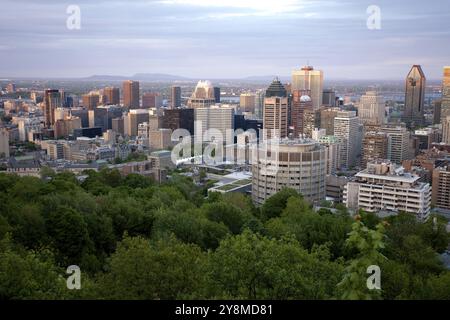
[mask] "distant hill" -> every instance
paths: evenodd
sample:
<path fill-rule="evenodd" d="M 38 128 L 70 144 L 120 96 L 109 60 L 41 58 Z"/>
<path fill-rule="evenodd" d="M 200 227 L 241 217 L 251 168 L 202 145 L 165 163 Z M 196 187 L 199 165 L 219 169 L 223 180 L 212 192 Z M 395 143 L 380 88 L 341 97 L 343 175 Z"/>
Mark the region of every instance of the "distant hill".
<path fill-rule="evenodd" d="M 130 76 L 106 75 L 94 75 L 81 80 L 102 81 L 121 81 L 127 80 L 150 81 L 176 81 L 191 80 L 188 78 L 178 76 L 166 74 L 152 73 L 140 73 Z"/>

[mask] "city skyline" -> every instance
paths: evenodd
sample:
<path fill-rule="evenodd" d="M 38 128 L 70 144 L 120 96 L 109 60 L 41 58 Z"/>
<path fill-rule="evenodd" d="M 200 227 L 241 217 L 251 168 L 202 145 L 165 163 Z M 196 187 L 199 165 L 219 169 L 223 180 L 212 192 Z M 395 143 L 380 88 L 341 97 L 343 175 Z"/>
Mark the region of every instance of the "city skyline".
<path fill-rule="evenodd" d="M 367 26 L 369 1 L 353 2 L 290 0 L 272 1 L 206 1 L 198 0 L 136 1 L 131 3 L 120 0 L 93 3 L 83 0 L 76 2 L 81 11 L 81 30 L 69 30 L 66 25 L 68 4 L 42 1 L 38 4 L 28 0 L 16 1 L 6 0 L 2 7 L 5 16 L 0 23 L 3 32 L 0 36 L 1 77 L 30 77 L 69 78 L 86 77 L 97 74 L 128 76 L 137 73 L 164 73 L 198 79 L 237 79 L 246 77 L 275 75 L 288 76 L 292 71 L 308 63 L 325 72 L 325 79 L 401 80 L 412 64 L 421 64 L 429 80 L 440 79 L 443 66 L 448 65 L 446 58 L 450 50 L 450 42 L 441 40 L 450 34 L 448 24 L 450 14 L 444 10 L 444 0 L 424 4 L 419 1 L 410 1 L 406 4 L 379 1 L 375 4 L 381 9 L 381 30 L 370 30 Z M 270 46 L 275 36 L 280 45 Z M 12 19 L 19 12 L 22 19 Z"/>

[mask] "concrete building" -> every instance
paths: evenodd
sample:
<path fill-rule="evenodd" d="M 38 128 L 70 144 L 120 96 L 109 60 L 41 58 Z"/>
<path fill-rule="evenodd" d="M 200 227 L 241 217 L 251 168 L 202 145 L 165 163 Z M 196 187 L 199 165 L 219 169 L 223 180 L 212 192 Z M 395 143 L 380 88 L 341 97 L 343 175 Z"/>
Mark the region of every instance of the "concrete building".
<path fill-rule="evenodd" d="M 397 164 L 401 164 L 405 160 L 413 158 L 410 148 L 410 133 L 405 126 L 388 126 L 382 127 L 381 132 L 387 133 L 388 141 L 387 158 Z"/>
<path fill-rule="evenodd" d="M 323 92 L 323 72 L 320 70 L 316 70 L 311 66 L 305 66 L 300 69 L 292 71 L 292 91 L 297 90 L 307 90 L 311 91 L 310 96 L 312 100 L 313 108 L 316 109 L 322 106 Z"/>
<path fill-rule="evenodd" d="M 404 172 L 404 168 L 388 161 L 385 162 L 380 161 L 369 163 L 367 168 L 355 175 L 356 180 L 347 184 L 344 193 L 344 202 L 348 208 L 355 210 L 362 209 L 367 212 L 372 212 L 380 215 L 391 214 L 396 214 L 400 212 L 405 212 L 417 215 L 418 219 L 426 219 L 430 213 L 431 205 L 431 186 L 427 183 L 419 182 L 420 177 L 416 175 Z"/>
<path fill-rule="evenodd" d="M 314 110 L 309 108 L 304 111 L 303 118 L 303 135 L 308 138 L 311 138 L 314 130 L 321 127 L 320 120 L 321 109 L 316 109 Z"/>
<path fill-rule="evenodd" d="M 311 202 L 317 202 L 325 199 L 325 182 L 327 162 L 325 148 L 317 142 L 310 139 L 275 139 L 271 140 L 266 140 L 260 144 L 253 160 L 252 169 L 252 198 L 255 203 L 259 205 L 263 204 L 267 199 L 285 187 L 295 189 Z M 271 145 L 275 145 L 275 148 L 271 148 Z"/>
<path fill-rule="evenodd" d="M 375 91 L 369 91 L 365 93 L 367 94 L 361 96 L 360 101 L 358 105 L 358 116 L 362 124 L 366 125 L 380 125 L 384 124 L 385 120 L 385 102 L 382 96 Z"/>
<path fill-rule="evenodd" d="M 334 121 L 334 136 L 340 140 L 342 144 L 341 147 L 341 163 L 343 167 L 350 168 L 357 165 L 357 161 L 361 153 L 361 149 L 362 137 L 361 133 L 359 129 L 359 119 L 356 115 L 356 111 L 340 111 L 337 115 Z"/>
<path fill-rule="evenodd" d="M 362 160 L 361 164 L 362 168 L 366 168 L 367 164 L 375 160 L 382 159 L 387 159 L 388 139 L 387 134 L 383 132 L 377 132 L 369 131 L 364 134 L 362 145 Z"/>
<path fill-rule="evenodd" d="M 171 136 L 172 134 L 172 130 L 170 129 L 159 129 L 154 131 L 150 130 L 149 133 L 149 145 L 150 149 L 155 150 L 163 150 L 168 148 L 172 146 Z"/>
<path fill-rule="evenodd" d="M 343 203 L 345 187 L 349 181 L 349 178 L 345 177 L 346 176 L 327 175 L 326 180 L 326 196 L 327 200 L 333 201 L 335 203 Z"/>
<path fill-rule="evenodd" d="M 212 139 L 220 139 L 220 137 L 216 137 L 216 133 L 220 132 L 221 136 L 223 142 L 230 141 L 231 137 L 227 137 L 227 134 L 232 133 L 234 129 L 234 108 L 228 107 L 210 106 L 212 107 L 204 108 L 198 107 L 194 109 L 195 127 L 195 141 L 212 141 Z M 208 129 L 209 134 L 206 136 L 204 135 Z"/>
<path fill-rule="evenodd" d="M 450 165 L 445 167 L 440 167 L 433 170 L 432 179 L 432 206 L 442 209 L 450 210 Z"/>

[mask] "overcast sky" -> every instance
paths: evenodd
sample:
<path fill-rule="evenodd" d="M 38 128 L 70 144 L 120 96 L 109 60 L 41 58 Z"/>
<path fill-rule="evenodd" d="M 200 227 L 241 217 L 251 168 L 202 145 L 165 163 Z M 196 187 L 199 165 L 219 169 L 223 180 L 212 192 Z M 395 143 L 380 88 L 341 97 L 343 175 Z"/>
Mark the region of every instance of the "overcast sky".
<path fill-rule="evenodd" d="M 197 78 L 232 78 L 268 75 L 289 76 L 292 69 L 308 63 L 324 71 L 326 79 L 404 79 L 412 64 L 421 64 L 428 79 L 442 78 L 442 67 L 450 64 L 450 0 L 332 0 L 328 1 L 308 0 L 94 0 L 0 0 L 0 77 L 81 77 L 95 74 L 112 75 L 131 75 L 137 73 L 165 73 Z M 67 6 L 77 4 L 81 10 L 81 30 L 69 30 L 66 25 Z M 369 15 L 366 11 L 369 5 L 378 5 L 381 10 L 381 30 L 368 30 L 366 22 Z"/>

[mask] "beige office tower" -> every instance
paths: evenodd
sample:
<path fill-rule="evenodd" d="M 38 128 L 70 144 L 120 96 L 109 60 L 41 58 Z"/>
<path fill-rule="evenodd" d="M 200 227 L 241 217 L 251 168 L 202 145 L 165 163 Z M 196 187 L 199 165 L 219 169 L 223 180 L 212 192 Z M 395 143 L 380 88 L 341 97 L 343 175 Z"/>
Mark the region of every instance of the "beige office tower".
<path fill-rule="evenodd" d="M 191 97 L 188 101 L 188 108 L 207 108 L 216 104 L 216 101 L 214 93 L 214 87 L 210 81 L 199 81 Z"/>
<path fill-rule="evenodd" d="M 406 127 L 400 126 L 386 126 L 381 128 L 381 132 L 385 132 L 388 138 L 387 159 L 388 159 L 397 164 L 401 164 L 402 161 L 410 159 L 414 157 L 410 149 L 410 133 Z"/>
<path fill-rule="evenodd" d="M 362 124 L 367 125 L 382 125 L 385 120 L 385 102 L 382 96 L 375 91 L 369 91 L 365 93 L 367 94 L 361 96 L 360 101 L 358 105 L 358 115 Z"/>
<path fill-rule="evenodd" d="M 123 103 L 126 108 L 133 109 L 139 109 L 140 105 L 139 103 L 140 99 L 139 84 L 139 82 L 137 81 L 128 80 L 123 82 Z"/>
<path fill-rule="evenodd" d="M 442 142 L 446 144 L 450 145 L 450 116 L 448 116 L 443 120 L 442 125 L 443 131 Z"/>
<path fill-rule="evenodd" d="M 320 70 L 316 70 L 311 66 L 305 66 L 300 69 L 292 71 L 292 91 L 297 90 L 310 90 L 311 94 L 310 94 L 313 104 L 313 108 L 315 109 L 319 108 L 322 104 L 323 94 L 323 72 Z"/>
<path fill-rule="evenodd" d="M 308 200 L 312 202 L 318 202 L 325 199 L 325 180 L 327 168 L 327 159 L 325 147 L 321 146 L 318 142 L 308 139 L 277 139 L 269 142 L 275 143 L 276 147 L 272 148 L 267 145 L 268 139 L 260 144 L 253 160 L 252 169 L 252 198 L 255 204 L 260 205 L 264 203 L 267 199 L 286 187 L 294 189 L 300 193 Z M 270 154 L 267 150 L 271 150 Z"/>
<path fill-rule="evenodd" d="M 450 116 L 450 66 L 446 66 L 445 68 L 444 66 L 443 85 L 442 93 L 441 112 L 441 122 L 442 124 L 446 120 L 447 116 Z"/>
<path fill-rule="evenodd" d="M 343 167 L 350 168 L 357 165 L 357 160 L 361 152 L 362 135 L 359 129 L 359 119 L 357 116 L 355 111 L 340 111 L 337 115 L 334 121 L 334 135 L 342 142 L 341 149 L 341 164 Z"/>
<path fill-rule="evenodd" d="M 251 93 L 245 93 L 240 95 L 240 108 L 241 112 L 251 113 L 255 113 L 256 101 L 256 95 Z"/>
<path fill-rule="evenodd" d="M 130 110 L 128 114 L 124 117 L 124 130 L 125 134 L 131 137 L 134 137 L 138 135 L 138 128 L 139 124 L 146 122 L 148 123 L 149 119 L 149 111 L 145 109 L 132 109 L 134 110 Z"/>
<path fill-rule="evenodd" d="M 203 140 L 204 142 L 213 140 L 214 137 L 217 140 L 221 138 L 224 143 L 230 141 L 232 133 L 234 129 L 234 108 L 229 107 L 212 106 L 208 108 L 197 108 L 194 110 L 195 130 L 195 141 Z M 217 137 L 217 132 L 220 132 L 221 137 Z"/>
<path fill-rule="evenodd" d="M 119 105 L 120 103 L 120 89 L 115 87 L 105 87 L 103 93 L 106 98 L 104 102 L 104 104 L 109 105 Z"/>
<path fill-rule="evenodd" d="M 366 168 L 368 163 L 380 159 L 387 159 L 387 155 L 388 139 L 387 134 L 383 132 L 366 132 L 363 139 L 362 146 L 363 147 L 362 154 L 362 168 Z"/>
<path fill-rule="evenodd" d="M 334 135 L 334 120 L 337 116 L 338 112 L 340 112 L 340 108 L 326 108 L 322 110 L 321 109 L 320 118 L 320 128 L 322 128 L 326 130 L 326 135 Z"/>
<path fill-rule="evenodd" d="M 450 165 L 445 167 L 440 167 L 433 170 L 432 179 L 432 205 L 438 208 L 450 210 Z"/>
<path fill-rule="evenodd" d="M 149 131 L 149 145 L 152 150 L 161 150 L 169 148 L 172 144 L 171 137 L 172 133 L 172 129 L 160 129 L 153 131 Z"/>

